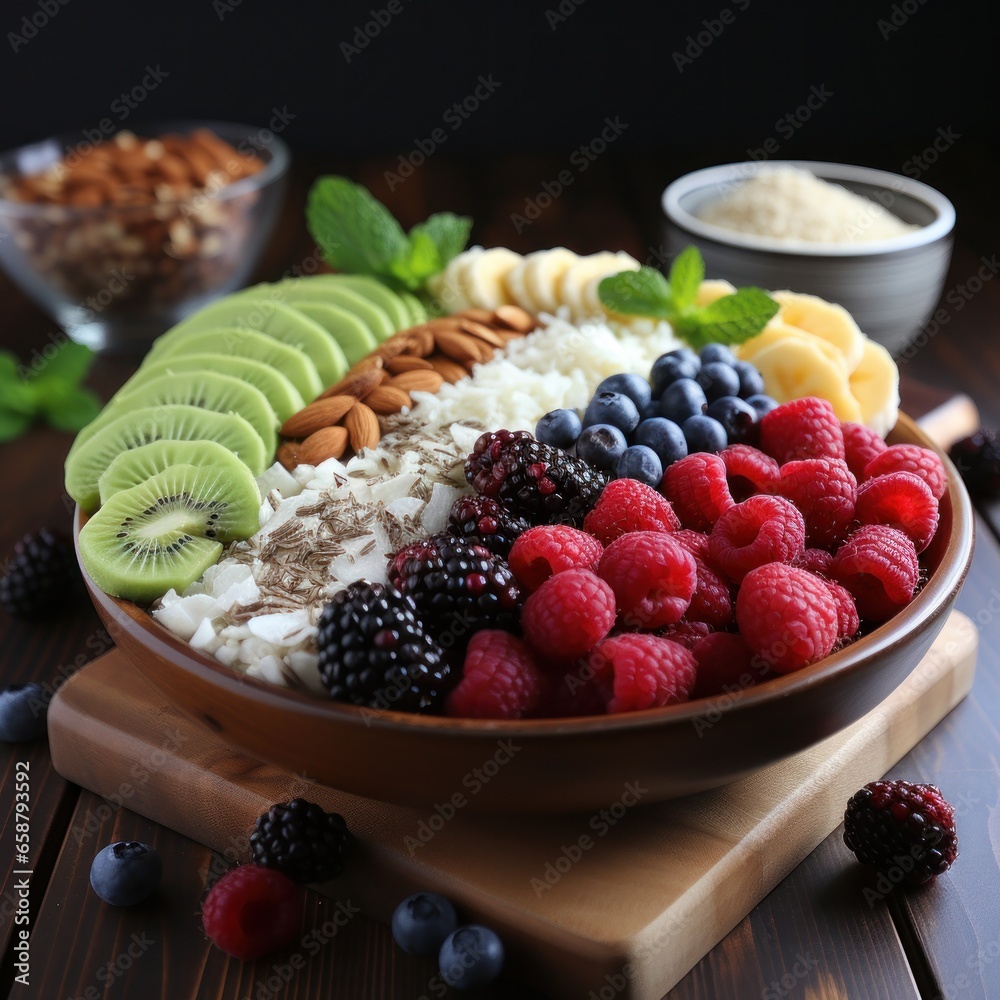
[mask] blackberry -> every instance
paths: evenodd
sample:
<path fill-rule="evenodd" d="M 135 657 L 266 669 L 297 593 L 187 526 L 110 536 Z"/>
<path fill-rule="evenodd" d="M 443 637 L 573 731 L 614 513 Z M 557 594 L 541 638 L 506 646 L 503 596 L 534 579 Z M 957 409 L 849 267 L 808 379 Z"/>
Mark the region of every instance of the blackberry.
<path fill-rule="evenodd" d="M 953 445 L 949 456 L 960 473 L 970 492 L 985 497 L 996 496 L 1000 491 L 1000 436 L 995 430 L 983 428 Z"/>
<path fill-rule="evenodd" d="M 608 480 L 607 475 L 592 468 L 583 460 L 568 455 L 557 448 L 537 442 L 529 432 L 502 430 L 480 436 L 465 466 L 466 480 L 482 495 L 496 499 L 512 514 L 525 518 L 533 525 L 563 523 L 580 527 L 586 514 L 594 505 Z"/>
<path fill-rule="evenodd" d="M 367 707 L 426 713 L 440 712 L 449 687 L 451 672 L 440 645 L 426 633 L 416 614 L 416 607 L 411 598 L 382 584 L 355 583 L 335 596 L 322 613 L 318 628 L 319 669 L 322 680 L 333 699 Z"/>
<path fill-rule="evenodd" d="M 844 841 L 861 862 L 886 874 L 896 868 L 904 874 L 903 880 L 913 884 L 921 884 L 949 869 L 959 853 L 953 807 L 946 802 L 937 786 L 898 780 L 881 780 L 867 784 L 849 800 L 844 819 Z"/>
<path fill-rule="evenodd" d="M 473 632 L 483 628 L 514 630 L 519 622 L 522 599 L 522 593 L 510 568 L 504 560 L 482 545 L 443 532 L 405 547 L 392 557 L 389 568 L 389 581 L 402 593 L 412 597 L 424 622 L 440 636 L 442 643 L 462 647 Z"/>
<path fill-rule="evenodd" d="M 25 535 L 16 545 L 0 579 L 0 604 L 10 615 L 30 618 L 44 616 L 65 608 L 68 596 L 74 598 L 81 592 L 81 579 L 71 540 L 61 533 L 44 527 L 38 533 Z"/>
<path fill-rule="evenodd" d="M 526 519 L 510 514 L 494 499 L 482 496 L 461 496 L 454 502 L 449 517 L 449 529 L 452 535 L 483 546 L 502 558 L 506 559 L 516 538 L 531 526 Z"/>
<path fill-rule="evenodd" d="M 276 804 L 258 818 L 250 838 L 253 861 L 260 866 L 277 870 L 294 881 L 302 883 L 324 882 L 337 877 L 343 871 L 353 843 L 353 839 L 342 816 L 324 811 L 321 806 L 297 797 L 290 802 Z"/>

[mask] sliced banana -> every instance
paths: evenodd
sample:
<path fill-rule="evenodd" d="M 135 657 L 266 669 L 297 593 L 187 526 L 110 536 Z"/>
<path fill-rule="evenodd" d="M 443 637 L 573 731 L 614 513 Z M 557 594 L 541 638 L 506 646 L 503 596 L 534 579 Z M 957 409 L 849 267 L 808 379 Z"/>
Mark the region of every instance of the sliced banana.
<path fill-rule="evenodd" d="M 783 290 L 769 293 L 782 307 L 777 317 L 791 326 L 798 327 L 834 345 L 843 354 L 849 372 L 853 372 L 861 360 L 866 338 L 848 311 L 841 306 L 813 295 Z"/>
<path fill-rule="evenodd" d="M 480 246 L 465 251 L 453 258 L 442 273 L 431 280 L 429 287 L 432 293 L 439 301 L 444 311 L 448 313 L 454 313 L 471 307 L 471 303 L 466 298 L 459 275 L 460 271 L 469 264 L 472 259 L 484 252 Z"/>
<path fill-rule="evenodd" d="M 804 396 L 816 396 L 827 399 L 831 403 L 838 418 L 842 421 L 861 422 L 862 407 L 852 394 L 845 374 L 820 348 L 817 341 L 788 337 L 770 344 L 754 356 L 753 363 L 764 379 L 766 392 L 780 403 Z"/>
<path fill-rule="evenodd" d="M 762 351 L 787 340 L 796 340 L 808 343 L 820 351 L 829 361 L 835 365 L 845 378 L 850 374 L 843 353 L 833 345 L 803 329 L 784 323 L 777 317 L 770 321 L 761 333 L 737 347 L 736 352 L 741 359 L 755 363 L 756 356 Z"/>
<path fill-rule="evenodd" d="M 560 287 L 566 273 L 579 259 L 577 254 L 563 247 L 557 247 L 547 250 L 538 251 L 528 255 L 524 261 L 524 284 L 530 305 L 523 304 L 530 311 L 555 313 L 561 303 Z"/>
<path fill-rule="evenodd" d="M 695 301 L 695 305 L 699 307 L 705 306 L 727 295 L 734 294 L 738 289 L 728 281 L 721 279 L 710 279 L 701 281 Z"/>
<path fill-rule="evenodd" d="M 497 247 L 484 250 L 472 257 L 458 272 L 458 279 L 466 300 L 474 307 L 494 310 L 505 304 L 513 304 L 508 294 L 505 282 L 508 275 L 522 260 L 522 256 L 504 247 Z"/>
<path fill-rule="evenodd" d="M 637 270 L 640 264 L 627 254 L 621 253 L 601 252 L 579 258 L 566 272 L 561 283 L 560 290 L 562 303 L 568 306 L 573 317 L 580 319 L 595 315 L 603 315 L 604 311 L 596 294 L 596 287 L 601 279 L 624 270 Z"/>
<path fill-rule="evenodd" d="M 530 259 L 530 255 L 521 258 L 517 264 L 507 273 L 504 282 L 508 301 L 531 312 L 537 312 L 537 308 L 532 301 L 527 287 L 526 272 Z"/>
<path fill-rule="evenodd" d="M 849 389 L 859 406 L 862 422 L 884 437 L 896 425 L 899 409 L 899 371 L 887 349 L 873 340 L 865 339 L 861 361 L 850 376 Z"/>

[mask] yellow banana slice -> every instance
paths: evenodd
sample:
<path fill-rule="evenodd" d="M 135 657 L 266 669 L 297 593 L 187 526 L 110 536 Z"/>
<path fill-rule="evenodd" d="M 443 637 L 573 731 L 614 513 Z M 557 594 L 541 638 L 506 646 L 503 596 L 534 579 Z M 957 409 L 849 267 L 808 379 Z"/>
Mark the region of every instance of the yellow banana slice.
<path fill-rule="evenodd" d="M 841 369 L 820 349 L 816 340 L 811 341 L 792 336 L 772 343 L 755 355 L 752 362 L 764 379 L 766 392 L 780 403 L 804 396 L 817 396 L 829 400 L 839 420 L 860 422 L 862 413 L 860 404 L 851 393 L 847 378 Z"/>
<path fill-rule="evenodd" d="M 780 304 L 781 308 L 777 318 L 791 326 L 798 327 L 834 345 L 843 355 L 847 364 L 848 372 L 853 372 L 862 359 L 865 337 L 848 311 L 841 306 L 813 295 L 782 290 L 769 293 L 772 298 Z"/>
<path fill-rule="evenodd" d="M 505 291 L 509 302 L 532 312 L 536 311 L 527 288 L 526 273 L 530 256 L 520 257 L 519 261 L 506 275 L 504 281 Z"/>
<path fill-rule="evenodd" d="M 859 405 L 861 421 L 884 437 L 895 425 L 899 410 L 899 374 L 898 369 L 890 354 L 883 346 L 867 338 L 863 346 L 863 353 L 860 363 L 850 376 L 849 389 Z"/>
<path fill-rule="evenodd" d="M 523 262 L 524 276 L 524 284 L 528 299 L 527 303 L 521 303 L 528 311 L 554 313 L 561 303 L 560 289 L 563 278 L 571 266 L 579 260 L 578 255 L 562 246 L 546 250 L 538 251 L 528 255 Z"/>
<path fill-rule="evenodd" d="M 755 363 L 757 354 L 775 344 L 792 339 L 808 343 L 820 351 L 831 363 L 835 365 L 845 378 L 850 374 L 843 354 L 832 344 L 804 330 L 783 322 L 776 317 L 756 336 L 736 347 L 735 351 L 740 358 Z"/>
<path fill-rule="evenodd" d="M 470 257 L 467 263 L 458 270 L 458 281 L 466 299 L 472 306 L 492 310 L 506 304 L 513 304 L 509 296 L 505 282 L 508 275 L 522 260 L 521 255 L 503 247 L 497 247 L 484 250 Z"/>
<path fill-rule="evenodd" d="M 473 248 L 463 252 L 452 259 L 441 274 L 432 278 L 429 284 L 430 291 L 440 302 L 444 310 L 450 314 L 468 308 L 472 305 L 466 298 L 459 275 L 461 270 L 469 264 L 471 259 L 484 252 L 481 248 Z"/>
<path fill-rule="evenodd" d="M 601 252 L 579 258 L 566 272 L 561 282 L 560 291 L 562 303 L 569 307 L 571 313 L 574 318 L 582 318 L 595 315 L 603 315 L 604 311 L 596 295 L 596 286 L 601 279 L 624 270 L 635 270 L 639 268 L 639 263 L 625 253 Z"/>
<path fill-rule="evenodd" d="M 706 306 L 720 298 L 736 292 L 737 288 L 728 281 L 720 279 L 710 279 L 701 281 L 695 301 L 695 305 L 699 307 Z"/>

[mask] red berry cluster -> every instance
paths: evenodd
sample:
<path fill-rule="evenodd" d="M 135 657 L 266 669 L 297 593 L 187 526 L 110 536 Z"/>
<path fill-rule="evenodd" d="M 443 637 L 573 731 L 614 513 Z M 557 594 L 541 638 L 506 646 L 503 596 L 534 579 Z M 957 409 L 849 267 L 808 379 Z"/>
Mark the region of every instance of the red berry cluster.
<path fill-rule="evenodd" d="M 462 678 L 446 702 L 449 714 L 485 718 L 592 714 L 658 707 L 718 693 L 729 684 L 760 680 L 812 664 L 853 639 L 863 625 L 885 621 L 912 600 L 920 581 L 919 555 L 933 540 L 948 476 L 934 451 L 910 445 L 887 446 L 877 434 L 859 425 L 840 424 L 828 402 L 810 396 L 779 406 L 760 421 L 760 448 L 733 444 L 718 454 L 693 453 L 668 466 L 659 492 L 634 480 L 618 479 L 607 484 L 580 527 L 541 524 L 521 534 L 510 549 L 509 566 L 526 596 L 521 619 L 522 638 L 494 628 L 476 633 L 468 646 Z"/>

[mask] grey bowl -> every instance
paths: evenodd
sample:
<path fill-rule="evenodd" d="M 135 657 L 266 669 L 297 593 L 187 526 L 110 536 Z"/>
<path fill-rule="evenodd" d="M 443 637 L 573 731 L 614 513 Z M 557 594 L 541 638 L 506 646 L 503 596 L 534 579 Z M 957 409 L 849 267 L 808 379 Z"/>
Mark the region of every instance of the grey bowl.
<path fill-rule="evenodd" d="M 905 347 L 928 321 L 941 294 L 951 257 L 955 211 L 949 199 L 929 186 L 898 174 L 854 165 L 811 161 L 769 161 L 722 165 L 694 171 L 672 182 L 663 193 L 662 204 L 667 218 L 666 245 L 670 257 L 694 243 L 704 256 L 708 277 L 727 279 L 737 286 L 748 285 L 810 293 L 840 304 L 850 311 L 863 331 L 896 354 Z M 902 236 L 856 244 L 789 243 L 732 231 L 697 219 L 697 212 L 761 170 L 777 166 L 796 166 L 878 202 L 904 221 L 922 228 Z"/>

